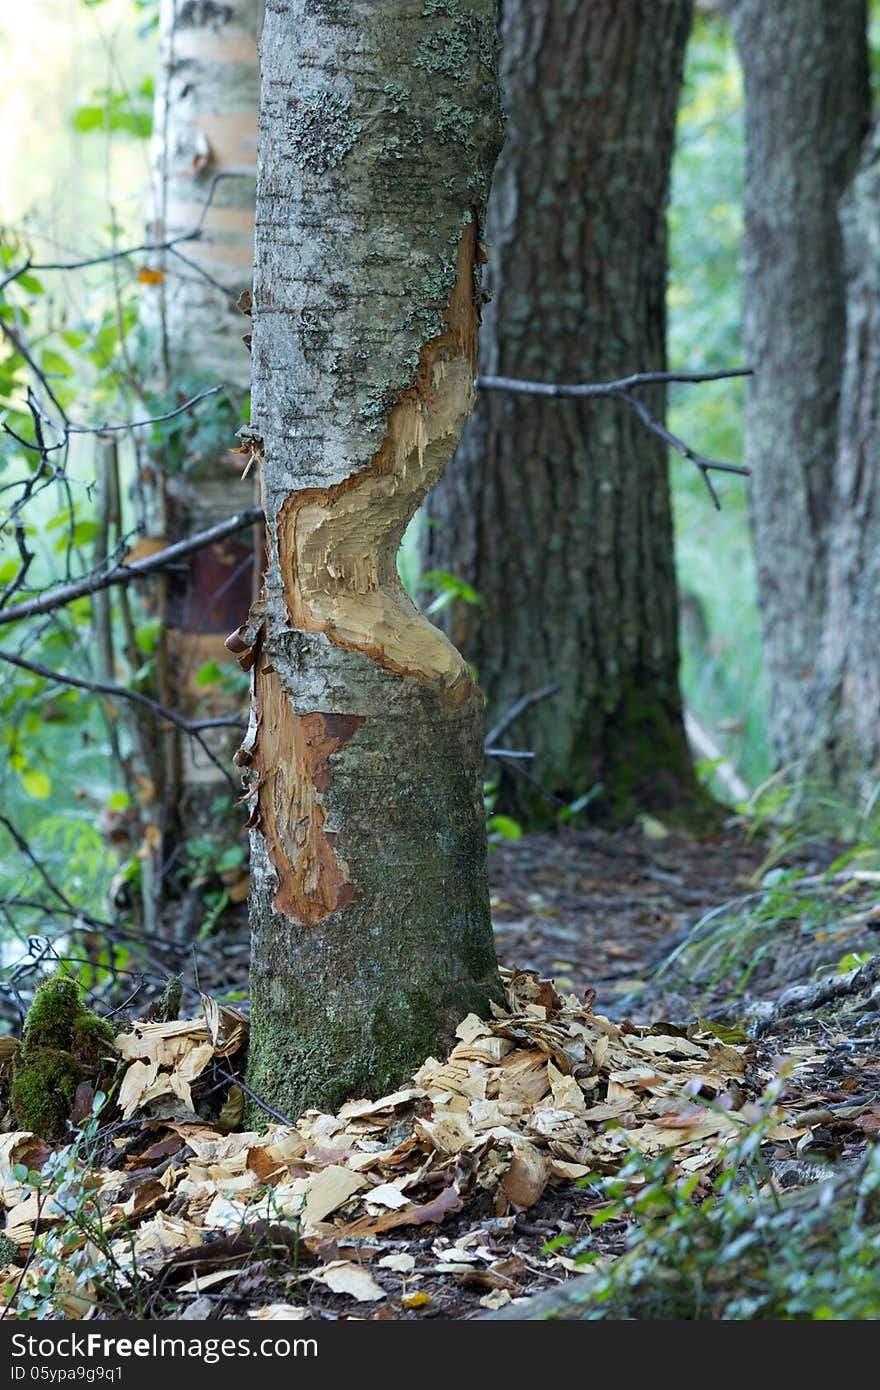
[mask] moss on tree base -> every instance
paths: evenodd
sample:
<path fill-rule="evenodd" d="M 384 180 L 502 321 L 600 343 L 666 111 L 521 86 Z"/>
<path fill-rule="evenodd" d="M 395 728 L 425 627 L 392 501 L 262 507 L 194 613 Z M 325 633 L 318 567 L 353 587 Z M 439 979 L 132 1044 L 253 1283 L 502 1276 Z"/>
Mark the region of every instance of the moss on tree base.
<path fill-rule="evenodd" d="M 113 1052 L 114 1034 L 111 1026 L 83 1004 L 75 981 L 62 975 L 55 975 L 43 983 L 37 991 L 25 1022 L 22 1045 L 15 1059 L 10 1101 L 19 1126 L 47 1140 L 64 1138 L 78 1085 L 86 1081 L 97 1082 Z"/>

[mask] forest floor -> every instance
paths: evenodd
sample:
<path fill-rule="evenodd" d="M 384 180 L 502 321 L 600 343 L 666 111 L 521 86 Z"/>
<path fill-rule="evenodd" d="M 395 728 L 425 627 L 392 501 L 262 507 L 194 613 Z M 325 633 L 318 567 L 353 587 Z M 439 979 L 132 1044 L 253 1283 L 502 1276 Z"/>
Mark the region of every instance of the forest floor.
<path fill-rule="evenodd" d="M 713 842 L 697 840 L 649 822 L 652 833 L 592 830 L 534 835 L 494 848 L 489 862 L 499 959 L 511 972 L 505 1016 L 465 1022 L 450 1058 L 418 1073 L 414 1085 L 373 1105 L 300 1120 L 297 1129 L 266 1136 L 231 1134 L 218 1111 L 233 1078 L 242 1029 L 233 1013 L 221 1010 L 211 1025 L 153 1025 L 152 1054 L 138 1050 L 146 1033 L 131 1022 L 125 1079 L 134 1117 L 100 1135 L 88 1161 L 133 1230 L 126 1237 L 142 1268 L 135 1309 L 119 1249 L 114 1297 L 99 1296 L 103 1316 L 321 1318 L 530 1317 L 530 1295 L 550 1296 L 583 1273 L 573 1254 L 584 1240 L 602 1264 L 617 1258 L 627 1246 L 627 1221 L 612 1218 L 593 1231 L 594 1217 L 609 1205 L 600 1179 L 621 1167 L 622 1135 L 648 1157 L 674 1141 L 677 1171 L 709 1182 L 733 1127 L 755 1122 L 768 1081 L 784 1076 L 765 1146 L 771 1181 L 781 1190 L 817 1181 L 825 1159 L 852 1166 L 880 1131 L 880 1050 L 877 1045 L 878 987 L 853 975 L 879 948 L 880 874 L 839 858 L 838 847 L 818 843 L 780 853 L 734 824 Z M 45 1164 L 49 1149 L 0 1135 L 0 1178 L 11 1236 L 29 1253 L 39 1220 L 53 1222 L 12 1168 Z M 223 998 L 246 984 L 247 942 L 239 932 L 198 948 L 198 986 L 206 995 Z M 291 1272 L 288 1200 L 309 1200 L 317 1182 L 339 1184 L 339 1194 L 296 1239 L 296 1268 Z M 135 1073 L 152 1056 L 175 1096 L 153 1104 Z M 211 1060 L 190 1078 L 197 1118 L 170 1079 L 200 1048 Z M 241 1205 L 265 1194 L 268 1180 L 273 1196 L 246 1238 Z M 82 1317 L 89 1304 L 70 1296 L 65 1315 Z M 814 987 L 825 981 L 834 997 L 819 1006 Z"/>

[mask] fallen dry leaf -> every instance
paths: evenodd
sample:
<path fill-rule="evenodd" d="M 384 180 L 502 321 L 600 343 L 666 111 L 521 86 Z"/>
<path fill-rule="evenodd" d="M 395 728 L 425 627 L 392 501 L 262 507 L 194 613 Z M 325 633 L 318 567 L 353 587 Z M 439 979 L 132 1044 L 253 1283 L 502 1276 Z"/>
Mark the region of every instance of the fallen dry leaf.
<path fill-rule="evenodd" d="M 385 1290 L 380 1286 L 366 1269 L 359 1265 L 346 1261 L 338 1261 L 326 1265 L 310 1274 L 310 1278 L 325 1285 L 336 1293 L 349 1295 L 359 1302 L 371 1302 L 383 1300 L 387 1297 Z"/>
<path fill-rule="evenodd" d="M 249 1311 L 248 1317 L 255 1320 L 308 1320 L 311 1316 L 309 1310 L 302 1306 L 283 1303 L 274 1303 L 255 1310 Z"/>
<path fill-rule="evenodd" d="M 410 1273 L 415 1267 L 415 1259 L 412 1255 L 405 1253 L 399 1253 L 382 1257 L 378 1262 L 378 1267 L 383 1268 L 402 1273 Z"/>
<path fill-rule="evenodd" d="M 281 1254 L 327 1261 L 315 1274 L 319 1283 L 355 1281 L 367 1301 L 381 1302 L 386 1294 L 357 1260 L 375 1256 L 379 1267 L 400 1276 L 414 1273 L 415 1259 L 399 1249 L 379 1258 L 384 1233 L 445 1222 L 476 1198 L 503 1224 L 505 1210 L 532 1208 L 548 1187 L 617 1171 L 633 1147 L 649 1155 L 673 1150 L 678 1173 L 710 1174 L 722 1164 L 726 1145 L 751 1116 L 747 1100 L 770 1074 L 760 1072 L 749 1046 L 721 1043 L 697 1023 L 687 1037 L 679 1027 L 617 1025 L 572 995 L 562 998 L 550 984 L 526 972 L 506 972 L 507 1005 L 493 1004 L 487 1020 L 468 1014 L 446 1059 L 427 1058 L 411 1082 L 385 1097 L 351 1100 L 334 1115 L 308 1110 L 293 1125 L 277 1124 L 262 1132 L 224 1132 L 235 1115 L 226 1111 L 219 1127 L 197 1119 L 191 1108 L 215 1075 L 211 1060 L 232 1055 L 247 1037 L 243 1016 L 205 997 L 203 1018 L 170 1023 L 134 1022 L 116 1041 L 125 1066 L 117 1098 L 125 1116 L 144 1115 L 149 1136 L 141 1152 L 128 1153 L 114 1169 L 94 1169 L 91 1175 L 112 1219 L 128 1226 L 111 1247 L 119 1265 L 186 1278 L 193 1294 L 231 1278 L 243 1260 Z M 38 1168 L 51 1151 L 26 1133 L 0 1136 L 0 1191 L 7 1214 L 7 1234 L 26 1250 L 38 1215 L 36 1198 L 11 1177 L 16 1163 Z M 437 1269 L 481 1287 L 506 1278 L 495 1242 L 477 1230 L 434 1245 Z M 777 1134 L 801 1130 L 796 1112 L 780 1107 Z M 62 1216 L 49 1200 L 39 1213 L 41 1224 L 56 1224 Z M 790 1049 L 802 1071 L 811 1065 L 812 1051 Z M 21 1281 L 24 1289 L 41 1275 L 37 1257 Z M 870 1130 L 875 1119 L 869 1112 L 859 1122 Z M 488 1296 L 510 1291 L 491 1287 Z"/>
<path fill-rule="evenodd" d="M 550 1168 L 546 1159 L 533 1144 L 525 1141 L 515 1143 L 509 1169 L 502 1180 L 502 1188 L 509 1201 L 516 1206 L 523 1208 L 531 1207 L 542 1195 L 550 1176 Z"/>

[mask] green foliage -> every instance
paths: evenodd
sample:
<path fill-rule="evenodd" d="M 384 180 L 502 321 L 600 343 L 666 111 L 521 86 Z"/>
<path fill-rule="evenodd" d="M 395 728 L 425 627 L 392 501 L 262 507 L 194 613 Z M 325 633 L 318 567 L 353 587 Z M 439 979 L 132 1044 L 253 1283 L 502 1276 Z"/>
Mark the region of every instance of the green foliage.
<path fill-rule="evenodd" d="M 714 371 L 741 365 L 740 253 L 744 167 L 743 103 L 741 77 L 728 25 L 718 16 L 697 15 L 687 55 L 669 214 L 670 266 L 668 298 L 670 367 L 681 370 Z M 682 683 L 686 701 L 719 739 L 722 749 L 749 786 L 756 786 L 768 776 L 770 765 L 755 576 L 749 529 L 747 488 L 743 478 L 722 479 L 718 485 L 724 510 L 719 514 L 709 505 L 701 479 L 689 462 L 671 455 L 679 588 L 682 595 Z M 726 381 L 673 388 L 670 393 L 670 427 L 706 456 L 741 462 L 744 383 Z M 725 799 L 709 768 L 703 770 L 714 795 Z"/>
<path fill-rule="evenodd" d="M 71 1142 L 51 1153 L 42 1171 L 28 1171 L 22 1164 L 14 1167 L 12 1177 L 23 1184 L 23 1195 L 36 1198 L 38 1212 L 50 1203 L 64 1218 L 36 1237 L 30 1261 L 36 1278 L 23 1280 L 15 1301 L 15 1316 L 19 1319 L 43 1319 L 86 1316 L 98 1305 L 128 1316 L 145 1316 L 143 1285 L 134 1255 L 130 1229 L 124 1218 L 109 1219 L 110 1208 L 117 1202 L 114 1192 L 103 1196 L 95 1185 L 91 1172 L 99 1166 L 100 1116 L 107 1097 L 99 1091 L 94 1095 L 89 1116 L 74 1132 Z M 128 1239 L 130 1258 L 121 1261 L 120 1248 Z M 5 1289 L 7 1299 L 13 1294 L 14 1284 Z"/>
<path fill-rule="evenodd" d="M 605 793 L 604 783 L 596 783 L 585 793 L 578 797 L 568 805 L 558 809 L 556 818 L 559 825 L 566 825 L 571 823 L 577 816 L 581 814 L 595 801 Z"/>
<path fill-rule="evenodd" d="M 678 977 L 686 981 L 699 1011 L 720 988 L 731 1003 L 744 993 L 755 974 L 788 941 L 801 941 L 805 947 L 833 928 L 847 910 L 865 911 L 880 903 L 880 887 L 873 893 L 860 883 L 857 897 L 844 871 L 849 863 L 877 863 L 880 846 L 877 841 L 851 847 L 821 875 L 807 875 L 802 869 L 773 865 L 775 850 L 766 859 L 755 890 L 721 904 L 703 915 L 657 969 L 654 980 L 673 985 Z M 851 969 L 864 962 L 855 955 L 838 969 Z"/>
<path fill-rule="evenodd" d="M 880 1310 L 880 1148 L 873 1148 L 854 1170 L 828 1169 L 828 1179 L 804 1189 L 778 1192 L 763 1153 L 773 1121 L 773 1096 L 768 1096 L 764 1114 L 738 1137 L 726 1154 L 722 1170 L 707 1186 L 699 1175 L 675 1176 L 674 1153 L 652 1160 L 635 1154 L 616 1177 L 602 1184 L 608 1203 L 593 1219 L 593 1228 L 612 1219 L 627 1225 L 627 1253 L 588 1280 L 578 1301 L 584 1320 L 612 1318 L 683 1320 L 742 1320 L 775 1319 L 844 1320 L 877 1319 Z M 579 1255 L 585 1266 L 595 1260 L 589 1237 Z"/>
<path fill-rule="evenodd" d="M 150 428 L 150 450 L 169 476 L 190 473 L 235 447 L 237 432 L 249 418 L 249 394 L 227 386 L 211 398 L 210 409 L 200 411 L 195 407 L 165 420 L 158 419 Z M 150 417 L 164 416 L 218 383 L 213 377 L 195 375 L 177 377 L 172 395 L 165 395 L 148 391 L 143 394 L 145 414 Z"/>
<path fill-rule="evenodd" d="M 84 133 L 97 131 L 107 134 L 122 134 L 138 139 L 148 139 L 152 130 L 152 113 L 154 94 L 153 80 L 147 77 L 133 94 L 108 88 L 93 89 L 89 102 L 79 106 L 74 112 L 72 122 L 75 129 Z"/>
<path fill-rule="evenodd" d="M 421 590 L 437 591 L 436 596 L 423 610 L 428 617 L 442 611 L 457 599 L 472 605 L 482 605 L 484 599 L 464 580 L 444 571 L 434 570 L 423 573 L 416 587 Z"/>
<path fill-rule="evenodd" d="M 505 842 L 516 842 L 522 838 L 523 830 L 519 822 L 506 815 L 494 814 L 494 807 L 497 801 L 498 790 L 497 783 L 493 781 L 486 781 L 483 785 L 483 798 L 490 851 L 494 845 Z"/>

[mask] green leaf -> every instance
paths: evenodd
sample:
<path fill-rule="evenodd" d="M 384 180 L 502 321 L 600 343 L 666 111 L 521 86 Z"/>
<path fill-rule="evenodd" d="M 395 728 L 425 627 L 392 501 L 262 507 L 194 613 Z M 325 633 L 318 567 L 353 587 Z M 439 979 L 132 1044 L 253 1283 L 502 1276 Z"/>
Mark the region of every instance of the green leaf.
<path fill-rule="evenodd" d="M 859 953 L 851 952 L 844 955 L 838 963 L 837 970 L 837 974 L 845 974 L 862 966 L 871 958 L 869 953 Z"/>
<path fill-rule="evenodd" d="M 418 586 L 422 589 L 438 589 L 443 594 L 460 599 L 470 604 L 482 605 L 482 598 L 473 587 L 464 580 L 447 572 L 438 570 L 432 570 L 423 574 Z"/>
<path fill-rule="evenodd" d="M 196 684 L 201 687 L 212 685 L 222 680 L 224 674 L 222 669 L 215 660 L 211 659 L 202 666 L 197 673 L 196 678 Z"/>
<path fill-rule="evenodd" d="M 558 812 L 557 819 L 563 823 L 567 823 L 586 808 L 599 796 L 606 790 L 603 783 L 597 783 L 586 792 Z"/>
<path fill-rule="evenodd" d="M 711 1034 L 727 1045 L 746 1043 L 748 1035 L 744 1026 L 740 1024 L 728 1025 L 698 1017 L 696 1021 L 700 1031 L 707 1032 Z"/>
<path fill-rule="evenodd" d="M 506 841 L 517 841 L 521 839 L 523 833 L 521 825 L 515 819 L 502 815 L 494 815 L 488 819 L 487 827 L 488 831 L 498 835 Z"/>
<path fill-rule="evenodd" d="M 124 791 L 118 791 L 111 794 L 107 803 L 109 810 L 116 812 L 121 812 L 127 810 L 130 804 L 130 796 Z"/>
<path fill-rule="evenodd" d="M 41 366 L 45 372 L 69 377 L 73 375 L 73 368 L 66 358 L 54 350 L 47 348 L 41 351 Z"/>
<path fill-rule="evenodd" d="M 104 127 L 105 112 L 103 107 L 95 105 L 87 105 L 77 109 L 73 116 L 72 121 L 73 127 L 82 132 L 87 132 Z"/>
<path fill-rule="evenodd" d="M 219 857 L 214 865 L 216 872 L 221 873 L 237 868 L 243 864 L 245 859 L 245 852 L 243 846 L 238 845 L 227 848 Z"/>
<path fill-rule="evenodd" d="M 71 531 L 63 535 L 56 541 L 55 550 L 61 552 L 67 548 L 68 544 L 75 545 L 86 544 L 94 540 L 100 529 L 98 522 L 90 518 L 76 521 Z"/>
<path fill-rule="evenodd" d="M 135 630 L 135 640 L 139 649 L 148 654 L 153 653 L 157 648 L 162 628 L 162 622 L 158 619 L 152 619 L 139 624 Z"/>
<path fill-rule="evenodd" d="M 51 792 L 51 780 L 44 772 L 33 769 L 27 769 L 21 773 L 21 779 L 25 791 L 32 799 L 43 800 L 48 798 Z"/>
<path fill-rule="evenodd" d="M 38 295 L 46 292 L 40 280 L 30 272 L 24 272 L 17 276 L 15 282 L 28 293 Z"/>

